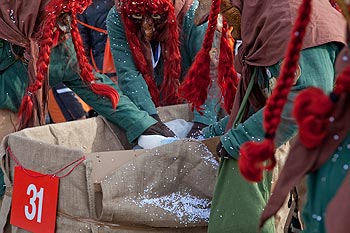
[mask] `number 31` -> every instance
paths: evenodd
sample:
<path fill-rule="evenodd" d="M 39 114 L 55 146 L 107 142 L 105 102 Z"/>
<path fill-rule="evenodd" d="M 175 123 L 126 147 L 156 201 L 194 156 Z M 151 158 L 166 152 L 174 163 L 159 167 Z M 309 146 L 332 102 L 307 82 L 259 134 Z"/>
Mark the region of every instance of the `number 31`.
<path fill-rule="evenodd" d="M 30 184 L 27 189 L 27 195 L 30 195 L 32 192 L 32 195 L 30 199 L 31 212 L 29 212 L 30 206 L 29 208 L 26 204 L 24 207 L 25 213 L 26 218 L 29 220 L 33 220 L 36 214 L 37 214 L 37 220 L 35 220 L 39 223 L 41 223 L 42 213 L 42 207 L 43 201 L 44 189 L 42 188 L 41 187 L 38 193 L 36 186 L 34 184 Z M 36 204 L 35 202 L 37 198 L 38 200 L 38 210 Z"/>

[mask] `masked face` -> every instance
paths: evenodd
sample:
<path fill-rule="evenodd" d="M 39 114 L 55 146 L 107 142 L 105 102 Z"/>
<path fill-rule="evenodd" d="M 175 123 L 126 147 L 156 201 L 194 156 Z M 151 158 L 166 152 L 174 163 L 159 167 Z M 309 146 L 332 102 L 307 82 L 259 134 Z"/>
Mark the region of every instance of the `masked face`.
<path fill-rule="evenodd" d="M 140 26 L 141 31 L 146 41 L 150 41 L 158 36 L 165 28 L 165 27 L 167 20 L 166 14 L 161 14 L 163 15 L 157 14 L 147 14 L 137 15 L 133 14 L 132 17 L 133 21 Z"/>
<path fill-rule="evenodd" d="M 168 0 L 139 0 L 137 1 L 129 1 L 129 2 L 125 9 L 128 16 L 134 23 L 140 29 L 143 36 L 146 41 L 150 41 L 158 36 L 162 32 L 164 31 L 167 22 L 168 12 L 169 7 L 168 6 L 169 3 Z"/>

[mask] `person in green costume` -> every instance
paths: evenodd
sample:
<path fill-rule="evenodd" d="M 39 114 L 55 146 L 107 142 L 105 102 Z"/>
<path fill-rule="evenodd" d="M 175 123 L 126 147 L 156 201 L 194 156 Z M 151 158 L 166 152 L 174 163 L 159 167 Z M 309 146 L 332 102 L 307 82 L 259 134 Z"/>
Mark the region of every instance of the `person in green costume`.
<path fill-rule="evenodd" d="M 295 139 L 288 157 L 275 188 L 275 194 L 271 196 L 260 219 L 260 227 L 264 225 L 265 221 L 277 212 L 292 187 L 297 184 L 305 177 L 307 181 L 307 197 L 305 205 L 302 211 L 302 215 L 304 226 L 303 233 L 317 232 L 322 233 L 345 233 L 349 231 L 350 225 L 349 219 L 350 207 L 350 174 L 349 170 L 350 160 L 350 112 L 349 108 L 350 98 L 350 68 L 348 47 L 344 47 L 338 56 L 335 66 L 337 76 L 333 91 L 326 94 L 322 89 L 311 87 L 301 92 L 295 100 L 293 114 L 299 127 L 298 135 Z M 347 21 L 349 29 L 350 23 L 348 4 L 340 0 L 331 2 L 336 8 L 341 10 Z"/>
<path fill-rule="evenodd" d="M 259 217 L 269 199 L 271 188 L 271 174 L 267 173 L 263 176 L 259 173 L 259 179 L 250 179 L 258 182 L 248 182 L 240 172 L 242 159 L 241 149 L 244 143 L 251 141 L 258 142 L 262 141 L 266 135 L 263 125 L 263 115 L 267 98 L 274 93 L 273 89 L 278 81 L 291 35 L 292 27 L 296 19 L 301 0 L 281 0 L 255 1 L 233 0 L 221 3 L 221 12 L 229 25 L 233 26 L 232 36 L 243 41 L 235 58 L 235 68 L 241 75 L 230 116 L 225 118 L 203 129 L 202 132 L 205 138 L 220 136 L 220 142 L 217 149 L 221 159 L 218 178 L 212 203 L 209 225 L 209 233 L 256 232 L 259 224 Z M 334 64 L 338 53 L 345 44 L 345 22 L 340 13 L 327 1 L 312 1 L 311 23 L 307 26 L 301 53 L 293 74 L 293 84 L 281 116 L 279 127 L 274 135 L 267 135 L 267 137 L 274 137 L 274 141 L 277 147 L 287 142 L 297 134 L 297 125 L 292 115 L 292 111 L 295 97 L 302 90 L 311 86 L 318 87 L 327 92 L 332 90 L 335 75 Z M 272 219 L 262 227 L 261 232 L 275 232 L 274 223 Z M 260 169 L 268 165 L 258 164 Z M 203 21 L 209 17 L 202 17 Z M 254 168 L 254 163 L 249 165 Z M 214 0 L 213 5 L 218 3 Z"/>
<path fill-rule="evenodd" d="M 207 25 L 195 26 L 193 22 L 195 10 L 198 5 L 198 0 L 163 0 L 159 1 L 147 0 L 116 0 L 116 6 L 111 9 L 107 18 L 107 29 L 111 44 L 111 50 L 116 68 L 120 88 L 139 108 L 145 111 L 150 115 L 159 120 L 156 107 L 160 106 L 176 104 L 181 102 L 176 93 L 179 85 L 183 80 L 196 55 L 201 48 Z M 187 136 L 192 137 L 198 136 L 200 129 L 217 121 L 220 106 L 214 84 L 202 106 L 203 112 L 194 111 L 194 124 Z M 215 79 L 215 75 L 212 75 L 211 79 Z M 213 63 L 211 68 L 215 69 Z"/>
<path fill-rule="evenodd" d="M 166 136 L 175 136 L 173 132 L 162 123 L 149 116 L 147 112 L 138 109 L 119 89 L 108 77 L 97 73 L 92 73 L 92 69 L 89 65 L 83 51 L 76 20 L 76 13 L 82 12 L 91 2 L 82 0 L 69 5 L 69 1 L 56 0 L 48 1 L 43 0 L 38 3 L 18 4 L 14 7 L 9 2 L 0 5 L 1 9 L 13 9 L 13 15 L 2 15 L 0 26 L 5 29 L 0 31 L 1 44 L 0 48 L 1 88 L 0 98 L 1 114 L 4 110 L 12 112 L 5 117 L 13 117 L 14 113 L 20 113 L 19 126 L 10 128 L 6 134 L 14 131 L 44 123 L 45 113 L 46 90 L 48 80 L 44 78 L 49 70 L 49 84 L 53 86 L 61 81 L 68 87 L 76 92 L 80 97 L 100 114 L 125 131 L 128 140 L 131 144 L 142 134 L 154 134 Z M 0 170 L 0 187 L 3 192 L 3 175 Z M 43 91 L 39 93 L 38 90 L 43 86 Z M 43 20 L 35 20 L 39 17 Z M 38 26 L 36 22 L 42 22 Z M 17 47 L 10 45 L 15 43 Z M 16 49 L 22 51 L 16 53 Z M 48 54 L 51 60 L 49 64 Z"/>
<path fill-rule="evenodd" d="M 27 72 L 27 64 L 21 61 L 20 58 L 23 54 L 23 49 L 0 38 L 0 143 L 3 137 L 9 133 L 15 131 L 15 126 L 17 121 L 17 117 L 15 114 L 19 106 L 28 82 L 26 75 L 22 75 Z M 3 182 L 3 174 L 0 169 L 0 199 L 3 195 L 5 190 L 5 186 Z"/>

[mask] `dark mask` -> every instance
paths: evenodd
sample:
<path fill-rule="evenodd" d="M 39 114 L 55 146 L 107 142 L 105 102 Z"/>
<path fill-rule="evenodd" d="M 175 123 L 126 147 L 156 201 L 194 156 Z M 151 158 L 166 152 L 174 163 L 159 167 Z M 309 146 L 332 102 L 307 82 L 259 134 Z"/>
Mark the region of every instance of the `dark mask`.
<path fill-rule="evenodd" d="M 167 0 L 134 0 L 132 1 L 127 1 L 126 5 L 124 5 L 124 9 L 128 16 L 141 31 L 143 36 L 147 42 L 153 40 L 164 30 L 167 23 L 169 4 L 172 4 Z"/>

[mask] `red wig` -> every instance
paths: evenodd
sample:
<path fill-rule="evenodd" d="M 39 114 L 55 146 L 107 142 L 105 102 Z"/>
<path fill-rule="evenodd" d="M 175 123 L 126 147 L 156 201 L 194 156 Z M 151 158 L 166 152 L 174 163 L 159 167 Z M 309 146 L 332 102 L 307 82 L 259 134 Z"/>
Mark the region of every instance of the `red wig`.
<path fill-rule="evenodd" d="M 179 79 L 181 72 L 181 58 L 179 48 L 179 27 L 177 24 L 174 7 L 171 0 L 121 0 L 117 6 L 121 13 L 125 28 L 125 32 L 136 66 L 143 76 L 148 86 L 149 91 L 156 106 L 174 104 L 178 103 L 178 99 L 176 95 L 177 89 L 179 85 Z M 140 39 L 136 36 L 139 29 L 137 25 L 130 19 L 131 15 L 137 13 L 142 14 L 146 12 L 149 12 L 153 14 L 162 14 L 167 13 L 167 19 L 165 27 L 167 38 L 164 42 L 163 54 L 164 60 L 164 77 L 159 91 L 152 70 L 153 68 L 149 66 L 142 50 Z M 162 100 L 160 100 L 160 92 L 162 92 Z"/>
<path fill-rule="evenodd" d="M 224 19 L 221 38 L 219 59 L 218 74 L 218 84 L 221 90 L 222 96 L 224 100 L 224 108 L 229 115 L 231 112 L 235 96 L 237 91 L 238 81 L 237 73 L 233 66 L 234 58 L 234 40 L 231 35 L 231 33 L 228 29 L 227 23 Z"/>
<path fill-rule="evenodd" d="M 91 4 L 91 0 L 66 1 L 58 0 L 52 0 L 45 8 L 45 19 L 41 30 L 42 34 L 39 40 L 39 55 L 37 63 L 36 79 L 34 83 L 27 88 L 27 92 L 23 98 L 19 111 L 19 129 L 27 127 L 27 124 L 33 113 L 33 96 L 36 91 L 41 88 L 45 77 L 47 75 L 50 59 L 51 48 L 54 44 L 53 34 L 54 36 L 54 28 L 57 27 L 56 20 L 59 15 L 65 13 L 70 13 L 72 19 L 71 30 L 72 37 L 78 60 L 81 73 L 81 78 L 85 81 L 88 86 L 90 86 L 94 93 L 109 97 L 112 103 L 113 108 L 115 108 L 119 99 L 119 95 L 112 87 L 101 84 L 96 84 L 91 65 L 90 65 L 83 49 L 82 41 L 77 27 L 76 14 L 81 13 Z"/>
<path fill-rule="evenodd" d="M 310 20 L 311 6 L 311 0 L 303 0 L 302 5 L 300 6 L 297 18 L 291 34 L 291 39 L 288 46 L 281 72 L 278 79 L 276 87 L 267 102 L 264 114 L 264 119 L 265 139 L 261 142 L 248 142 L 242 145 L 240 152 L 239 166 L 242 174 L 247 180 L 254 182 L 260 181 L 264 170 L 272 170 L 276 163 L 276 160 L 274 156 L 275 149 L 274 140 L 275 134 L 281 119 L 281 114 L 291 87 L 294 81 L 294 75 L 300 55 L 303 39 L 306 31 L 306 27 Z M 265 164 L 265 160 L 270 163 Z"/>
<path fill-rule="evenodd" d="M 204 110 L 200 106 L 204 104 L 207 97 L 209 87 L 212 85 L 209 74 L 210 68 L 210 58 L 209 53 L 212 48 L 212 45 L 217 23 L 218 15 L 220 11 L 220 0 L 217 0 L 212 2 L 209 18 L 208 27 L 203 42 L 202 48 L 198 53 L 184 80 L 179 89 L 179 96 L 187 100 L 192 106 L 192 110 L 194 107 L 198 111 Z M 218 72 L 218 85 L 221 90 L 221 94 L 224 99 L 224 107 L 227 112 L 230 113 L 233 104 L 234 96 L 235 96 L 238 82 L 237 74 L 233 66 L 233 61 L 234 57 L 233 47 L 229 45 L 229 34 L 227 33 L 228 27 L 227 23 L 224 20 L 221 38 Z"/>

